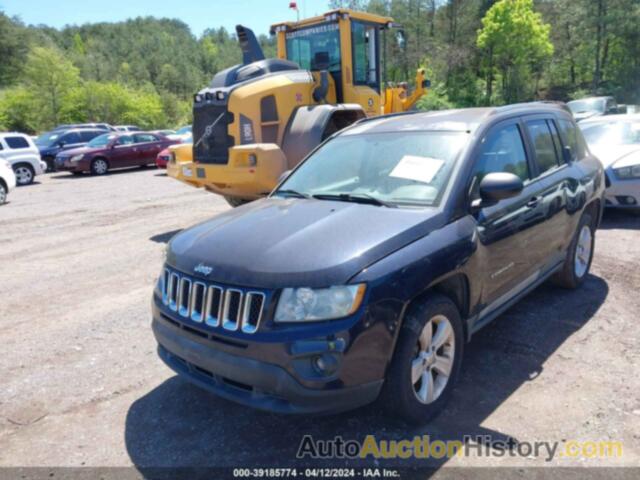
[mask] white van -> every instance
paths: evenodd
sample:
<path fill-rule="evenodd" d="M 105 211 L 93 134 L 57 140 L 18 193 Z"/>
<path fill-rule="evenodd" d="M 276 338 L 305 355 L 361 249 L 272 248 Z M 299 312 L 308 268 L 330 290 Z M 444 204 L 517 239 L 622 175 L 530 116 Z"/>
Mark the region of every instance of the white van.
<path fill-rule="evenodd" d="M 36 176 L 42 174 L 46 171 L 46 165 L 41 159 L 39 151 L 31 138 L 27 135 L 20 133 L 0 133 L 0 159 L 7 160 L 15 173 L 17 185 L 21 186 L 31 184 Z"/>

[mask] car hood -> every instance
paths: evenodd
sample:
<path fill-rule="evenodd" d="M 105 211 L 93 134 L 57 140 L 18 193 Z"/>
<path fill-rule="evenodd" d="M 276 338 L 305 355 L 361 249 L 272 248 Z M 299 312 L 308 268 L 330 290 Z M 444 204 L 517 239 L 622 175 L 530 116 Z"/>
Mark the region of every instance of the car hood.
<path fill-rule="evenodd" d="M 594 155 L 599 159 L 605 168 L 611 167 L 615 163 L 622 158 L 636 151 L 640 151 L 640 145 L 613 145 L 603 145 L 589 146 L 589 148 Z"/>
<path fill-rule="evenodd" d="M 95 153 L 100 151 L 104 149 L 102 149 L 92 148 L 84 146 L 85 147 L 79 147 L 71 149 L 61 151 L 60 154 L 63 154 L 66 158 L 66 156 L 71 157 L 80 154 Z"/>
<path fill-rule="evenodd" d="M 573 114 L 574 118 L 576 122 L 584 120 L 589 118 L 602 116 L 603 115 L 601 112 L 595 111 L 584 111 L 582 112 L 578 112 Z"/>
<path fill-rule="evenodd" d="M 167 254 L 167 263 L 180 271 L 197 276 L 193 269 L 201 264 L 212 269 L 206 278 L 211 281 L 248 287 L 267 288 L 279 288 L 289 286 L 321 287 L 346 283 L 355 275 L 382 258 L 425 235 L 442 225 L 444 215 L 435 208 L 413 209 L 391 208 L 353 203 L 303 199 L 268 198 L 231 210 L 176 235 L 170 243 Z"/>

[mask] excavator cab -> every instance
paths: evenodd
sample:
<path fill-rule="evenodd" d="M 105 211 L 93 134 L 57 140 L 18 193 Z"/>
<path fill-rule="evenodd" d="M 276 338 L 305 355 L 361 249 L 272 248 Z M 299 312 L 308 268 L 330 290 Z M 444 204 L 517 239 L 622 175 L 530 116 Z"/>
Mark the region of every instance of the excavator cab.
<path fill-rule="evenodd" d="M 282 173 L 294 167 L 314 148 L 332 134 L 364 117 L 409 110 L 425 91 L 424 70 L 417 70 L 415 89 L 410 95 L 406 85 L 383 87 L 381 36 L 383 32 L 394 27 L 392 18 L 338 8 L 323 15 L 296 22 L 286 22 L 273 25 L 270 30 L 277 40 L 277 58 L 266 59 L 253 32 L 246 27 L 237 26 L 236 31 L 243 54 L 243 63 L 217 73 L 209 85 L 194 96 L 193 146 L 183 145 L 173 148 L 173 159 L 168 166 L 168 174 L 179 180 L 224 196 L 230 204 L 237 205 L 266 195 L 275 187 Z"/>

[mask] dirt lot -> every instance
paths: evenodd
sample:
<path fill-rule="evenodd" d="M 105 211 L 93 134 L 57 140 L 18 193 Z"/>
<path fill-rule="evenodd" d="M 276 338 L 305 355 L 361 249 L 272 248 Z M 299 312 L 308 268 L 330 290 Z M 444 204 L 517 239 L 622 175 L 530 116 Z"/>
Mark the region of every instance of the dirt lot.
<path fill-rule="evenodd" d="M 592 274 L 581 291 L 566 292 L 545 285 L 476 336 L 467 349 L 462 378 L 447 412 L 426 428 L 409 428 L 384 418 L 374 406 L 333 417 L 313 418 L 285 417 L 253 411 L 213 396 L 179 379 L 157 359 L 150 324 L 149 305 L 153 284 L 160 269 L 166 242 L 180 230 L 228 208 L 222 199 L 180 184 L 153 169 L 116 173 L 101 177 L 55 174 L 39 177 L 39 183 L 13 191 L 0 212 L 0 466 L 267 466 L 292 464 L 303 434 L 312 434 L 318 439 L 342 438 L 361 440 L 369 433 L 390 440 L 430 434 L 431 439 L 460 439 L 465 435 L 492 435 L 494 439 L 514 438 L 519 441 L 620 440 L 625 444 L 622 459 L 557 458 L 550 462 L 535 456 L 491 458 L 478 454 L 439 462 L 435 466 L 640 465 L 640 216 L 609 213 L 599 234 Z M 321 468 L 335 464 L 327 460 L 311 462 Z M 410 464 L 421 467 L 423 461 L 413 460 Z"/>

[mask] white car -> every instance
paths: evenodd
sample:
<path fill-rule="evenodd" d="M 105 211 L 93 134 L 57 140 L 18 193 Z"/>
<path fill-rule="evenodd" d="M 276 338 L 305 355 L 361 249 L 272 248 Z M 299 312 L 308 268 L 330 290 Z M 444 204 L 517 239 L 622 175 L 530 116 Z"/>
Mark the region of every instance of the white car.
<path fill-rule="evenodd" d="M 174 134 L 167 135 L 168 139 L 180 141 L 182 143 L 190 143 L 192 140 L 192 126 L 188 125 L 178 129 Z"/>
<path fill-rule="evenodd" d="M 583 121 L 578 124 L 591 150 L 600 160 L 605 168 L 607 187 L 605 194 L 606 206 L 610 207 L 640 210 L 640 116 L 639 114 L 600 117 Z"/>
<path fill-rule="evenodd" d="M 5 204 L 7 196 L 10 190 L 16 186 L 16 177 L 10 165 L 6 160 L 0 159 L 0 205 Z"/>
<path fill-rule="evenodd" d="M 19 133 L 0 133 L 0 159 L 6 160 L 11 166 L 15 173 L 17 185 L 19 186 L 31 184 L 34 180 L 35 176 L 42 174 L 46 171 L 46 163 L 41 160 L 40 154 L 38 149 L 30 136 Z"/>

